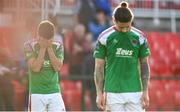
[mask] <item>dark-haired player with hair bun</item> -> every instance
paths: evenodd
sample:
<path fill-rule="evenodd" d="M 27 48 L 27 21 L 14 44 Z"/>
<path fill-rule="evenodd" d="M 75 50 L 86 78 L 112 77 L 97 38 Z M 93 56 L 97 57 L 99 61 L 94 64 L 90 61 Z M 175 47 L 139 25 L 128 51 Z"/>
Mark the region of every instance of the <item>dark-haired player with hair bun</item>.
<path fill-rule="evenodd" d="M 148 47 L 147 41 L 143 33 L 139 30 L 131 26 L 134 16 L 130 8 L 129 7 L 127 2 L 121 2 L 120 5 L 115 8 L 113 14 L 113 18 L 114 26 L 111 27 L 102 32 L 99 36 L 94 54 L 95 60 L 95 69 L 94 76 L 97 96 L 96 101 L 98 107 L 103 110 L 110 111 L 125 111 L 130 112 L 134 111 L 141 112 L 145 110 L 148 107 L 149 103 L 148 87 L 149 83 L 150 73 L 148 61 L 148 56 L 150 55 L 150 51 Z M 140 63 L 140 70 L 137 68 Z"/>
<path fill-rule="evenodd" d="M 60 89 L 58 81 L 58 73 L 63 62 L 64 57 L 63 54 L 63 44 L 57 41 L 54 41 L 54 33 L 55 27 L 54 29 L 54 24 L 49 21 L 45 20 L 40 23 L 38 27 L 37 34 L 38 32 L 38 39 L 33 41 L 29 41 L 25 43 L 24 47 L 26 59 L 28 65 L 29 79 L 29 111 L 38 111 L 36 112 L 52 111 L 57 112 L 61 111 L 65 111 L 65 107 L 64 104 L 60 91 Z"/>

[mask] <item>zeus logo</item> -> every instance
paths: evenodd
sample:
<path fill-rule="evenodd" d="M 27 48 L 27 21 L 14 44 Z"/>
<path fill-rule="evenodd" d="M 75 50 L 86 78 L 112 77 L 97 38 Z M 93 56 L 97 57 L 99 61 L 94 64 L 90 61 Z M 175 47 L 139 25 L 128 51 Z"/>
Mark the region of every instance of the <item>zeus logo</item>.
<path fill-rule="evenodd" d="M 132 57 L 133 51 L 131 50 L 125 50 L 121 48 L 117 48 L 116 52 L 116 56 L 119 57 Z"/>

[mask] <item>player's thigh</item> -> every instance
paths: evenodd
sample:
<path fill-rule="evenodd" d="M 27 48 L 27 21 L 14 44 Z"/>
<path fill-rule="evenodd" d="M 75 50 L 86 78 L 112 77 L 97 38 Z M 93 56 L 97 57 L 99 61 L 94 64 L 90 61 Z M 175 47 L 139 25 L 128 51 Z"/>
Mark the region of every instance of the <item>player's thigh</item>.
<path fill-rule="evenodd" d="M 63 102 L 62 95 L 60 93 L 56 93 L 52 95 L 54 96 L 51 98 L 51 102 L 50 103 L 48 106 L 48 111 L 65 111 L 64 100 Z"/>
<path fill-rule="evenodd" d="M 125 111 L 129 112 L 133 111 L 134 112 L 145 112 L 145 111 L 142 107 L 142 106 L 140 102 L 135 103 L 133 102 L 128 102 L 130 103 L 126 103 L 125 107 Z"/>
<path fill-rule="evenodd" d="M 107 104 L 106 107 L 106 111 L 112 111 L 125 112 L 124 104 L 118 103 L 114 104 Z"/>
<path fill-rule="evenodd" d="M 29 103 L 30 103 L 29 106 L 29 110 L 32 111 L 44 112 L 46 109 L 46 102 L 44 100 L 42 95 L 38 94 L 31 94 L 29 100 L 30 100 Z"/>
<path fill-rule="evenodd" d="M 106 98 L 105 96 L 106 102 L 106 110 L 109 111 L 121 111 L 121 112 L 125 111 L 124 108 L 125 101 L 124 100 L 123 96 L 116 93 L 106 93 Z"/>

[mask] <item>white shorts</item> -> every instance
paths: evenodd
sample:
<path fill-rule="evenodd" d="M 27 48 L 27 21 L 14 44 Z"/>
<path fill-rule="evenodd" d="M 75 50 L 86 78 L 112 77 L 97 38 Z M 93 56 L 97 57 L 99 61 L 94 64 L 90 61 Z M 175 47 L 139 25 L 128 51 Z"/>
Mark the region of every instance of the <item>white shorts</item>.
<path fill-rule="evenodd" d="M 142 92 L 136 92 L 132 93 L 106 93 L 106 110 L 109 111 L 113 111 L 128 112 L 142 112 L 146 111 L 142 108 L 140 97 L 141 99 Z"/>
<path fill-rule="evenodd" d="M 64 103 L 62 97 L 60 93 L 55 93 L 51 94 L 31 94 L 29 100 L 29 111 L 36 111 L 40 112 L 49 111 L 55 112 L 60 111 L 65 111 L 65 108 Z"/>

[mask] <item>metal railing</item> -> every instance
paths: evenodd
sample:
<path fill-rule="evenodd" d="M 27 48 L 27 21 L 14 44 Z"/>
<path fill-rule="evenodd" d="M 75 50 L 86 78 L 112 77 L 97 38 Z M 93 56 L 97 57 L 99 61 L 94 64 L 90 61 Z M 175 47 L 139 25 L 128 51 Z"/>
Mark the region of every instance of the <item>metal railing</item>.
<path fill-rule="evenodd" d="M 22 9 L 21 11 L 25 12 L 27 11 L 36 12 L 40 12 L 43 10 L 41 9 L 47 10 L 47 13 L 56 11 L 56 13 L 71 14 L 73 14 L 74 9 L 76 7 L 77 3 L 76 5 L 77 0 L 71 0 L 71 2 L 69 2 L 66 0 L 4 0 L 3 4 L 5 12 L 6 11 L 14 11 L 16 12 Z M 168 18 L 172 15 L 172 9 L 174 13 L 175 11 L 176 18 L 180 18 L 180 1 L 178 0 L 125 0 L 128 1 L 130 4 L 130 6 L 138 17 L 152 17 L 157 16 L 157 12 L 159 17 Z M 118 5 L 122 0 L 111 0 L 112 7 L 114 7 Z"/>
<path fill-rule="evenodd" d="M 174 14 L 175 12 L 176 18 L 180 18 L 180 0 L 178 3 L 178 0 L 129 0 L 130 2 L 130 6 L 131 6 L 133 10 L 136 15 L 136 16 L 141 17 L 157 17 L 157 16 L 161 18 L 171 18 L 173 12 Z M 135 2 L 132 2 L 133 1 Z"/>
<path fill-rule="evenodd" d="M 9 12 L 14 13 L 18 16 L 20 16 L 20 14 L 27 13 L 41 13 L 41 18 L 43 19 L 47 19 L 49 13 L 56 14 L 73 14 L 73 12 L 75 5 L 74 7 L 75 2 L 73 3 L 69 3 L 64 0 L 5 0 L 3 3 L 3 11 L 5 12 Z"/>
<path fill-rule="evenodd" d="M 24 14 L 31 13 L 39 13 L 40 15 L 39 19 L 47 19 L 49 14 L 57 15 L 55 14 L 62 15 L 73 15 L 76 10 L 75 9 L 77 5 L 77 0 L 4 0 L 3 3 L 3 11 L 6 12 L 12 12 L 20 20 L 24 18 Z M 157 24 L 158 22 L 159 24 L 159 19 L 162 18 L 166 18 L 171 19 L 171 28 L 172 32 L 176 32 L 176 19 L 179 19 L 180 17 L 180 0 L 124 0 L 128 2 L 129 2 L 130 6 L 132 9 L 134 13 L 137 18 L 153 18 Z M 122 0 L 110 0 L 111 2 L 112 8 L 118 5 Z"/>
<path fill-rule="evenodd" d="M 154 19 L 154 23 L 159 24 L 161 18 L 165 18 L 170 19 L 171 25 L 171 30 L 172 32 L 176 32 L 176 19 L 179 19 L 180 17 L 180 0 L 124 0 L 130 3 L 130 8 L 132 8 L 134 13 L 136 17 L 141 18 L 152 18 Z M 112 0 L 113 2 L 113 6 L 117 6 L 122 0 Z"/>

